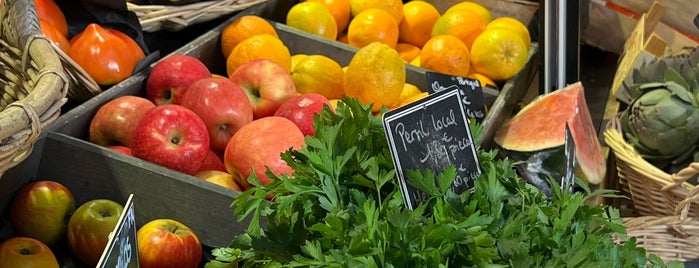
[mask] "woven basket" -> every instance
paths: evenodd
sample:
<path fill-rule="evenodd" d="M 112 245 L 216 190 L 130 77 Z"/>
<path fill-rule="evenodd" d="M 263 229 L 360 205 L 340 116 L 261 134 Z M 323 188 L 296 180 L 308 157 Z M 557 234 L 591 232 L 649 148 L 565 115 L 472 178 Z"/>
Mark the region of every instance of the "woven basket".
<path fill-rule="evenodd" d="M 0 175 L 21 162 L 31 153 L 33 146 L 42 130 L 59 117 L 61 107 L 67 100 L 68 80 L 60 60 L 53 47 L 52 43 L 46 39 L 40 31 L 33 1 L 20 1 L 2 0 L 0 11 L 0 155 Z"/>
<path fill-rule="evenodd" d="M 53 49 L 60 60 L 69 84 L 67 96 L 70 100 L 78 101 L 84 101 L 98 94 L 102 91 L 101 88 L 94 79 L 89 76 L 81 67 L 57 46 L 50 42 Z M 25 2 L 21 4 L 28 7 L 26 9 L 16 10 L 15 14 L 8 14 L 8 20 L 3 20 L 2 24 L 13 24 L 26 21 L 34 21 L 38 19 L 32 0 L 14 0 L 18 2 Z M 39 34 L 43 34 L 42 33 L 39 27 Z M 18 19 L 22 17 L 22 21 Z"/>
<path fill-rule="evenodd" d="M 674 216 L 646 216 L 623 218 L 624 225 L 627 229 L 627 235 L 637 238 L 637 245 L 646 249 L 647 252 L 657 255 L 666 261 L 686 261 L 699 259 L 699 224 L 699 220 L 688 216 L 689 209 L 698 196 L 699 188 L 695 188 L 690 193 L 688 198 L 680 202 L 674 212 Z"/>
<path fill-rule="evenodd" d="M 190 25 L 207 21 L 265 2 L 270 0 L 213 0 L 181 5 L 140 5 L 132 3 L 127 3 L 127 9 L 133 12 L 139 17 L 139 21 L 144 32 L 155 32 L 161 30 L 174 31 L 178 31 Z"/>
<path fill-rule="evenodd" d="M 611 148 L 616 161 L 616 166 L 621 190 L 629 194 L 633 203 L 635 211 L 642 216 L 671 216 L 675 214 L 675 209 L 678 204 L 689 197 L 691 191 L 696 191 L 698 187 L 685 181 L 699 173 L 699 163 L 693 163 L 674 174 L 669 174 L 643 159 L 633 146 L 627 143 L 623 137 L 619 117 L 614 117 L 609 123 L 604 132 L 605 143 Z M 699 201 L 693 198 L 694 205 L 688 212 L 690 217 L 699 217 Z"/>

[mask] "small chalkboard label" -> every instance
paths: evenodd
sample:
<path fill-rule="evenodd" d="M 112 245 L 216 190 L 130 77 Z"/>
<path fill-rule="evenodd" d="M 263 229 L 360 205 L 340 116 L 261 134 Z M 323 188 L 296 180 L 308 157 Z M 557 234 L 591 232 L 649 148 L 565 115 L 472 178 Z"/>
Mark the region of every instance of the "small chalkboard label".
<path fill-rule="evenodd" d="M 473 187 L 475 177 L 481 173 L 481 169 L 473 139 L 467 120 L 466 108 L 462 104 L 462 97 L 458 89 L 452 89 L 430 94 L 426 97 L 397 109 L 388 112 L 383 115 L 383 122 L 399 183 L 406 205 L 410 209 L 414 209 L 428 198 L 426 194 L 407 183 L 405 175 L 407 170 L 431 170 L 436 174 L 441 172 L 449 166 L 454 166 L 457 171 L 457 176 L 450 188 L 457 193 L 461 193 Z"/>
<path fill-rule="evenodd" d="M 571 193 L 574 191 L 575 185 L 574 181 L 575 179 L 576 154 L 575 145 L 568 123 L 566 123 L 565 132 L 565 139 L 564 152 L 566 161 L 565 164 L 565 173 L 562 179 L 561 186 L 562 191 L 567 189 Z"/>
<path fill-rule="evenodd" d="M 480 123 L 485 117 L 486 112 L 484 102 L 482 87 L 479 80 L 433 72 L 428 71 L 426 74 L 426 79 L 429 85 L 429 93 L 434 93 L 458 88 L 462 97 L 462 104 L 465 108 L 465 111 L 468 118 L 473 118 Z"/>
<path fill-rule="evenodd" d="M 113 268 L 135 268 L 139 267 L 139 263 L 137 243 L 137 227 L 135 221 L 135 215 L 133 201 L 133 194 L 131 194 L 128 199 L 124 207 L 124 209 L 114 230 L 110 235 L 110 239 L 98 263 L 97 267 L 104 268 L 108 267 Z"/>

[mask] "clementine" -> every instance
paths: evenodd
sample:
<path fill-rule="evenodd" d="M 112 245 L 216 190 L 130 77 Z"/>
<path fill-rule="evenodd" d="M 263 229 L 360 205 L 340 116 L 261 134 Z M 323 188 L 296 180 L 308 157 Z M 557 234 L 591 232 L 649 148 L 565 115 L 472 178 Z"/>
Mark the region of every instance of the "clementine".
<path fill-rule="evenodd" d="M 440 16 L 439 11 L 430 3 L 423 1 L 410 1 L 403 5 L 403 18 L 399 24 L 399 42 L 409 43 L 420 48 L 429 40 L 434 24 Z"/>
<path fill-rule="evenodd" d="M 324 5 L 330 12 L 334 18 L 336 23 L 337 29 L 337 33 L 343 32 L 347 27 L 349 23 L 351 16 L 349 0 L 306 0 L 312 2 L 316 2 Z"/>
<path fill-rule="evenodd" d="M 407 43 L 399 43 L 396 45 L 396 49 L 401 56 L 406 62 L 410 62 L 411 61 L 420 54 L 420 48 L 411 44 Z"/>
<path fill-rule="evenodd" d="M 375 8 L 371 8 L 361 12 L 350 21 L 347 34 L 348 44 L 355 47 L 361 47 L 377 41 L 385 44 L 394 49 L 398 41 L 399 30 L 398 25 L 388 12 L 382 9 Z"/>
<path fill-rule="evenodd" d="M 244 15 L 232 22 L 224 28 L 221 34 L 221 47 L 224 57 L 227 57 L 237 44 L 249 37 L 258 34 L 269 34 L 278 38 L 278 33 L 272 24 L 265 19 L 256 15 Z"/>
<path fill-rule="evenodd" d="M 228 57 L 226 62 L 227 72 L 229 76 L 240 66 L 250 61 L 257 59 L 268 59 L 280 65 L 281 67 L 290 72 L 291 68 L 291 56 L 288 47 L 279 39 L 270 34 L 257 34 L 259 35 L 254 35 L 244 40 L 233 49 Z"/>
<path fill-rule="evenodd" d="M 451 11 L 447 12 L 440 16 L 433 26 L 431 34 L 432 37 L 445 34 L 456 36 L 470 49 L 471 45 L 476 37 L 486 29 L 486 23 L 479 14 L 470 9 L 456 9 Z"/>
<path fill-rule="evenodd" d="M 470 64 L 470 53 L 468 47 L 458 38 L 454 36 L 445 34 L 432 37 L 424 46 L 420 54 L 420 66 L 427 69 L 442 73 L 459 76 L 466 76 L 469 74 Z"/>
<path fill-rule="evenodd" d="M 403 4 L 402 0 L 349 0 L 351 15 L 352 17 L 356 17 L 363 11 L 372 8 L 378 8 L 388 12 L 394 19 L 396 23 L 400 23 L 403 17 Z"/>

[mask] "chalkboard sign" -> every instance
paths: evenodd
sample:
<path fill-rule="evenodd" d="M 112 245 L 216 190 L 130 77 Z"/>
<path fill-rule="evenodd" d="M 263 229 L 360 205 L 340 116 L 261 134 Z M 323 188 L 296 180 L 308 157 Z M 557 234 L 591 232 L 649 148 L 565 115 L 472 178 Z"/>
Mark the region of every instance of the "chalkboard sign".
<path fill-rule="evenodd" d="M 114 230 L 111 234 L 107 246 L 98 263 L 97 267 L 106 268 L 106 267 L 115 268 L 135 268 L 139 267 L 139 263 L 137 243 L 137 229 L 135 221 L 135 215 L 133 201 L 133 194 L 131 194 L 128 199 L 124 207 L 125 208 Z"/>
<path fill-rule="evenodd" d="M 565 132 L 565 138 L 564 153 L 566 161 L 565 166 L 565 174 L 562 179 L 561 186 L 562 191 L 567 189 L 571 194 L 574 190 L 575 186 L 574 180 L 575 176 L 576 156 L 575 143 L 570 130 L 568 123 L 566 121 Z"/>
<path fill-rule="evenodd" d="M 429 93 L 434 93 L 457 88 L 462 97 L 462 104 L 465 108 L 465 112 L 468 118 L 473 118 L 480 123 L 485 117 L 486 113 L 482 88 L 479 80 L 427 71 L 426 74 L 426 79 L 429 85 Z"/>
<path fill-rule="evenodd" d="M 471 133 L 468 125 L 466 112 L 462 102 L 462 97 L 458 89 L 452 89 L 430 94 L 426 97 L 404 106 L 388 112 L 383 115 L 383 122 L 402 193 L 407 207 L 412 210 L 427 199 L 427 194 L 407 183 L 405 175 L 407 170 L 431 170 L 436 174 L 441 172 L 450 165 L 457 168 L 457 177 L 450 186 L 456 193 L 460 193 L 473 187 L 475 177 L 481 173 L 480 165 Z"/>

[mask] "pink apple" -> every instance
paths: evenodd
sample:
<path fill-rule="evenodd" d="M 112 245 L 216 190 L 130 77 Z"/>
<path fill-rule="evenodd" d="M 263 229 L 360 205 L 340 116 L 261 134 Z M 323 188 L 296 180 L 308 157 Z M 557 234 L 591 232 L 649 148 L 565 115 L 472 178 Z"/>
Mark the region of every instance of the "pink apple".
<path fill-rule="evenodd" d="M 284 117 L 270 116 L 255 120 L 241 128 L 230 140 L 224 155 L 224 161 L 228 172 L 241 179 L 237 182 L 244 188 L 252 187 L 247 180 L 252 173 L 253 169 L 257 177 L 262 184 L 266 184 L 271 181 L 265 173 L 267 168 L 277 175 L 293 173 L 293 169 L 281 158 L 281 153 L 291 149 L 300 149 L 304 143 L 304 135 L 294 123 Z"/>
<path fill-rule="evenodd" d="M 181 101 L 181 97 L 191 84 L 200 79 L 204 78 L 211 77 L 210 69 L 200 60 L 192 56 L 180 54 L 175 54 L 167 57 L 161 60 L 154 65 L 146 81 L 146 97 L 157 105 L 168 104 L 179 104 Z"/>
<path fill-rule="evenodd" d="M 109 145 L 111 146 L 107 146 L 107 148 L 126 155 L 132 156 L 132 150 L 128 147 L 121 145 Z"/>
<path fill-rule="evenodd" d="M 58 268 L 60 267 L 56 257 L 48 246 L 39 240 L 27 237 L 13 237 L 0 243 L 0 267 L 30 267 L 53 268 Z"/>
<path fill-rule="evenodd" d="M 133 130 L 138 122 L 144 114 L 156 105 L 152 102 L 144 97 L 125 95 L 127 96 L 121 96 L 109 101 L 101 106 L 94 115 L 89 126 L 89 141 L 103 146 L 116 145 L 130 146 Z"/>
<path fill-rule="evenodd" d="M 230 79 L 238 85 L 245 91 L 253 106 L 255 119 L 273 115 L 279 106 L 288 99 L 297 95 L 293 81 L 289 72 L 275 62 L 265 59 L 261 59 L 251 61 L 240 66 L 230 75 Z"/>
<path fill-rule="evenodd" d="M 17 236 L 31 237 L 51 246 L 64 238 L 66 231 L 69 217 L 75 209 L 75 202 L 74 197 L 70 190 L 62 184 L 54 181 L 46 180 L 41 180 L 26 185 L 19 190 L 13 198 L 9 208 L 10 212 L 9 217 L 14 231 Z"/>
<path fill-rule="evenodd" d="M 227 170 L 221 156 L 217 153 L 210 149 L 207 155 L 200 168 L 199 167 L 199 171 L 206 170 L 214 170 L 227 171 Z"/>
<path fill-rule="evenodd" d="M 166 104 L 155 107 L 145 114 L 135 129 L 131 148 L 133 156 L 191 175 L 198 171 L 207 156 L 209 150 L 209 136 L 205 124 L 195 113 L 183 106 L 172 104 Z"/>
<path fill-rule="evenodd" d="M 306 93 L 291 98 L 286 101 L 279 107 L 275 113 L 275 116 L 285 117 L 293 122 L 297 125 L 304 135 L 314 136 L 315 132 L 313 127 L 314 117 L 315 114 L 320 114 L 324 106 L 332 107 L 328 99 L 324 95 L 313 93 Z"/>
<path fill-rule="evenodd" d="M 137 240 L 139 264 L 141 268 L 171 267 L 192 268 L 198 268 L 203 255 L 201 243 L 194 231 L 184 224 L 172 219 L 155 219 L 145 224 L 137 230 Z"/>
<path fill-rule="evenodd" d="M 253 120 L 253 107 L 243 90 L 230 80 L 225 78 L 217 78 L 212 77 L 199 80 L 193 83 L 183 95 L 181 105 L 187 107 L 198 115 L 206 123 L 209 134 L 212 149 L 217 152 L 223 152 L 228 142 L 233 135 L 239 128 Z"/>

